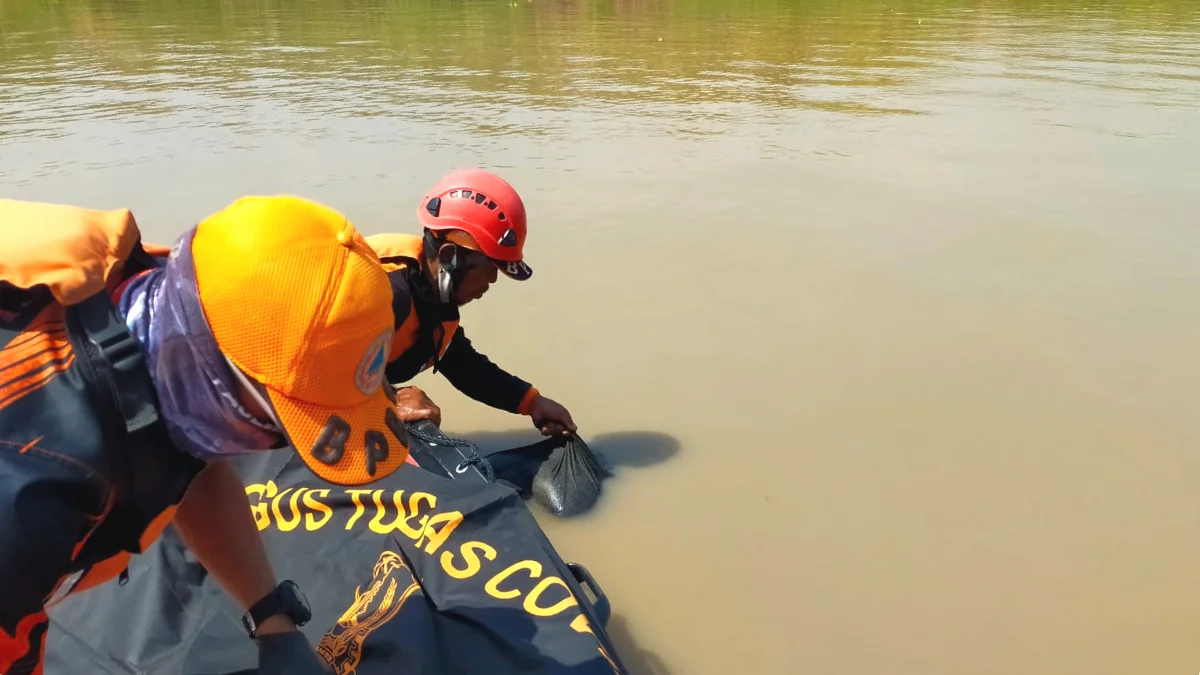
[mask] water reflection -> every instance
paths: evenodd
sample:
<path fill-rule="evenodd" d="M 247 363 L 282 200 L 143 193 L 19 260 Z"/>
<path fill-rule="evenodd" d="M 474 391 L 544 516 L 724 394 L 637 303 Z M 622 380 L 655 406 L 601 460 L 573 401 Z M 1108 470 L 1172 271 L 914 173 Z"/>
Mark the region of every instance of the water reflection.
<path fill-rule="evenodd" d="M 554 113 L 581 108 L 598 117 L 656 117 L 672 121 L 678 134 L 709 135 L 740 119 L 786 124 L 786 113 L 807 110 L 856 115 L 925 114 L 935 112 L 922 97 L 957 80 L 974 89 L 1001 89 L 1006 78 L 1145 96 L 1160 106 L 1193 106 L 1199 83 L 1197 16 L 1170 2 L 1121 2 L 1090 10 L 1073 3 L 991 2 L 969 11 L 950 3 L 740 2 L 621 2 L 609 4 L 521 1 L 442 5 L 430 2 L 222 3 L 162 2 L 141 10 L 111 2 L 5 3 L 0 57 L 0 132 L 7 136 L 55 136 L 59 125 L 82 119 L 162 115 L 200 108 L 219 114 L 196 115 L 193 123 L 232 126 L 252 115 L 255 100 L 288 106 L 305 115 L 388 116 L 459 124 L 479 135 L 565 132 L 566 120 Z M 462 119 L 466 103 L 474 119 Z"/>
<path fill-rule="evenodd" d="M 557 142 L 553 157 L 526 154 L 519 162 L 570 173 L 588 162 L 607 162 L 605 142 L 644 144 L 642 162 L 618 161 L 616 174 L 672 171 L 693 161 L 702 144 L 722 147 L 726 160 L 836 159 L 865 153 L 857 143 L 827 141 L 827 133 L 906 134 L 905 118 L 938 117 L 971 108 L 979 121 L 1001 109 L 1018 110 L 1037 124 L 1117 137 L 1178 138 L 1185 117 L 1200 104 L 1200 12 L 1168 0 L 1127 0 L 1092 8 L 1079 3 L 996 0 L 968 8 L 943 0 L 912 2 L 663 1 L 600 3 L 582 0 L 465 2 L 447 5 L 426 0 L 387 2 L 158 2 L 139 7 L 97 0 L 49 4 L 23 0 L 0 6 L 0 180 L 22 189 L 47 176 L 61 176 L 81 146 L 93 155 L 111 148 L 113 158 L 82 160 L 101 165 L 164 161 L 202 148 L 210 155 L 280 144 L 289 152 L 333 141 L 419 148 L 471 146 L 510 167 L 516 138 Z M 1115 105 L 1167 111 L 1153 119 L 1108 114 Z M 667 141 L 690 142 L 665 152 Z"/>

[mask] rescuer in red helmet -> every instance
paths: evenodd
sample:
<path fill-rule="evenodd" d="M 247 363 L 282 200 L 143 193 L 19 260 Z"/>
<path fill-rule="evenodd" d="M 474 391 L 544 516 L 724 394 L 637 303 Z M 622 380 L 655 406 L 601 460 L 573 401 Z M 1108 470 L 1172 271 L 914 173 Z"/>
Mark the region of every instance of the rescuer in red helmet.
<path fill-rule="evenodd" d="M 526 209 L 516 190 L 500 176 L 486 170 L 470 169 L 449 173 L 424 196 L 417 210 L 418 221 L 424 226 L 422 236 L 391 233 L 375 235 L 366 239 L 379 256 L 391 280 L 396 329 L 387 358 L 386 376 L 393 385 L 406 382 L 430 367 L 443 374 L 453 386 L 471 398 L 498 409 L 529 416 L 544 435 L 574 433 L 577 428 L 568 410 L 516 376 L 508 373 L 475 350 L 459 323 L 459 307 L 482 297 L 500 273 L 520 282 L 531 277 L 532 269 L 522 260 L 526 233 Z M 419 388 L 409 386 L 397 391 L 402 420 L 430 419 L 440 425 L 440 411 Z"/>

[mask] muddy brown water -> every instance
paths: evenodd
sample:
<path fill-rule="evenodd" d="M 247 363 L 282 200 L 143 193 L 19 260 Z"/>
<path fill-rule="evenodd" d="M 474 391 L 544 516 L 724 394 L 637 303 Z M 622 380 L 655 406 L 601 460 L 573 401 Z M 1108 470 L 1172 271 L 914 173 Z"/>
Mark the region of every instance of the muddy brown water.
<path fill-rule="evenodd" d="M 538 515 L 565 557 L 588 565 L 616 605 L 612 632 L 636 674 L 776 673 L 970 675 L 1196 673 L 1200 668 L 1200 358 L 1200 4 L 1165 0 L 792 1 L 240 2 L 7 2 L 0 3 L 0 194 L 133 210 L 151 240 L 166 243 L 195 220 L 246 193 L 295 192 L 333 203 L 367 232 L 413 231 L 420 194 L 448 169 L 476 164 L 499 170 L 524 193 L 531 218 L 528 283 L 500 282 L 463 317 L 468 334 L 482 351 L 572 409 L 586 438 L 619 465 L 595 514 L 571 522 Z M 417 379 L 442 406 L 448 430 L 494 448 L 532 438 L 527 421 L 471 403 L 435 376 Z"/>

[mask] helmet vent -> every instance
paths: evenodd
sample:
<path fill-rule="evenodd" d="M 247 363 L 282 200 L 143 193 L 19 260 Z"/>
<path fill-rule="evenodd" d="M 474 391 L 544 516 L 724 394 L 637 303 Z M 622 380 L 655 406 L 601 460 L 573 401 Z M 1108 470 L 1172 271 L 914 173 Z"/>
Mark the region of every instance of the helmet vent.
<path fill-rule="evenodd" d="M 517 236 L 514 230 L 508 228 L 498 242 L 502 246 L 508 247 L 515 246 L 517 242 Z"/>
<path fill-rule="evenodd" d="M 449 199 L 453 199 L 460 198 L 473 200 L 476 204 L 485 205 L 490 211 L 497 211 L 499 207 L 498 203 L 482 193 L 466 189 L 456 189 L 446 193 L 445 197 Z M 434 198 L 429 201 L 426 207 L 432 215 L 437 216 L 440 205 L 440 198 Z M 507 218 L 503 211 L 498 211 L 497 216 L 498 220 L 506 222 Z"/>

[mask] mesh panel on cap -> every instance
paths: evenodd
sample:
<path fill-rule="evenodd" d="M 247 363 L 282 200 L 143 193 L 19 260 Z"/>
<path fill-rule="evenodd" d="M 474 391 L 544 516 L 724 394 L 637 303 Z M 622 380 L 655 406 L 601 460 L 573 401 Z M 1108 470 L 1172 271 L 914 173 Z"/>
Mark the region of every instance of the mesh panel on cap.
<path fill-rule="evenodd" d="M 349 249 L 343 275 L 336 280 L 339 285 L 330 298 L 327 319 L 309 338 L 307 357 L 310 361 L 302 372 L 298 372 L 293 395 L 307 401 L 332 405 L 344 405 L 367 397 L 355 385 L 355 374 L 363 360 L 371 360 L 380 347 L 386 351 L 394 321 L 391 286 L 386 273 L 364 242 Z"/>
<path fill-rule="evenodd" d="M 348 250 L 336 243 L 336 231 L 346 220 L 337 213 L 294 198 L 252 198 L 240 200 L 199 225 L 192 247 L 201 302 L 217 343 L 228 356 L 252 376 L 270 386 L 290 391 L 297 368 L 303 361 L 312 326 L 323 323 L 332 283 Z"/>

